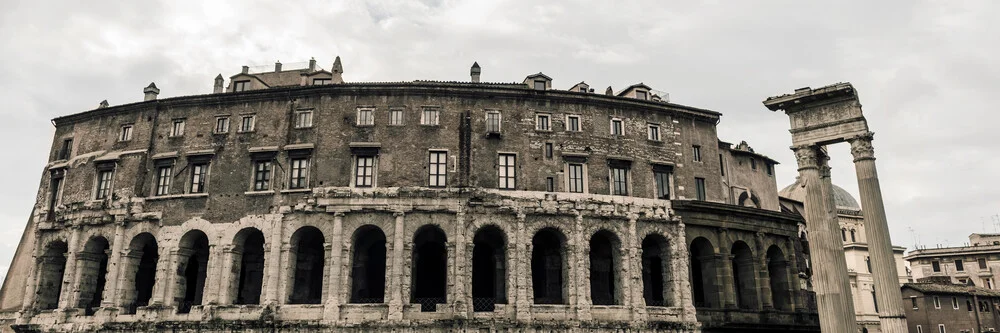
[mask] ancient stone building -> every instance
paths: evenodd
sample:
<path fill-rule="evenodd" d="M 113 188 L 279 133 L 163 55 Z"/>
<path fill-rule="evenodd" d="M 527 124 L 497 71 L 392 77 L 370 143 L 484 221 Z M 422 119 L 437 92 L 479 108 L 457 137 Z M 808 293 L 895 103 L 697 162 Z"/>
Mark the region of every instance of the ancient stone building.
<path fill-rule="evenodd" d="M 719 140 L 715 129 L 721 113 L 666 102 L 664 96 L 641 83 L 611 95 L 596 94 L 583 82 L 568 91 L 554 89 L 552 79 L 541 73 L 528 76 L 523 83 L 480 83 L 481 67 L 473 65 L 471 82 L 345 83 L 339 57 L 328 71 L 311 62 L 304 69 L 243 70 L 226 81 L 220 74 L 213 94 L 157 99 L 158 87 L 149 85 L 143 102 L 99 108 L 54 119 L 56 132 L 33 212 L 0 295 L 0 323 L 19 331 L 134 331 L 138 330 L 420 332 L 678 332 L 817 331 L 817 315 L 798 289 L 800 216 L 780 211 L 771 158 L 755 153 L 744 143 L 735 147 Z"/>

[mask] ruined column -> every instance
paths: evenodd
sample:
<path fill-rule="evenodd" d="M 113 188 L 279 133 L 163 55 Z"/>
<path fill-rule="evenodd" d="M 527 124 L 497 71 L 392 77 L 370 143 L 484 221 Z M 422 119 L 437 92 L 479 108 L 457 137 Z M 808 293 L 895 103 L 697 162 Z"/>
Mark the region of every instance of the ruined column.
<path fill-rule="evenodd" d="M 526 215 L 518 211 L 516 226 L 514 249 L 516 250 L 509 254 L 514 263 L 514 283 L 507 289 L 515 292 L 515 318 L 520 321 L 530 321 L 530 310 L 531 301 L 529 298 L 532 288 L 530 277 L 531 271 L 527 268 L 531 258 L 531 254 L 530 239 L 526 236 L 525 223 Z"/>
<path fill-rule="evenodd" d="M 158 253 L 160 254 L 156 268 L 156 282 L 154 286 L 153 294 L 150 299 L 149 306 L 161 305 L 165 305 L 168 290 L 174 289 L 169 285 L 173 280 L 174 270 L 176 250 L 165 246 L 159 246 Z M 165 238 L 164 242 L 169 241 Z"/>
<path fill-rule="evenodd" d="M 29 269 L 28 278 L 26 279 L 27 283 L 25 290 L 25 294 L 23 299 L 22 308 L 23 315 L 31 316 L 29 315 L 34 306 L 34 302 L 37 295 L 37 288 L 39 275 L 39 270 L 42 264 L 42 253 L 44 253 L 44 248 L 41 243 L 41 234 L 37 229 L 37 224 L 33 225 L 34 229 L 33 265 Z"/>
<path fill-rule="evenodd" d="M 876 295 L 879 302 L 879 316 L 882 331 L 888 333 L 902 333 L 907 332 L 907 328 L 895 262 L 893 257 L 892 248 L 875 162 L 874 151 L 872 145 L 873 133 L 869 132 L 850 139 L 851 149 L 855 164 L 865 227 L 866 231 Z"/>
<path fill-rule="evenodd" d="M 232 243 L 221 247 L 220 257 L 224 260 L 220 264 L 222 277 L 218 279 L 218 290 L 214 299 L 217 304 L 233 304 L 237 294 L 233 292 L 234 288 L 233 284 L 236 283 L 238 289 L 240 276 L 238 271 L 234 272 L 233 267 L 236 262 L 236 255 L 239 254 L 242 256 L 242 249 L 237 249 Z"/>
<path fill-rule="evenodd" d="M 583 223 L 583 216 L 578 214 L 575 220 L 575 224 L 574 228 L 568 237 L 567 248 L 568 258 L 571 258 L 567 265 L 568 275 L 574 278 L 569 279 L 567 289 L 571 293 L 567 295 L 570 306 L 576 309 L 577 319 L 581 321 L 588 321 L 592 319 L 591 309 L 592 305 L 592 301 L 590 293 L 589 274 L 590 266 L 587 242 L 584 238 Z"/>
<path fill-rule="evenodd" d="M 799 291 L 799 273 L 798 260 L 793 245 L 794 241 L 792 237 L 789 237 L 786 241 L 786 248 L 792 249 L 786 258 L 786 271 L 787 287 L 789 295 L 790 305 L 789 311 L 796 311 L 807 308 L 807 306 L 803 305 L 804 300 L 800 298 L 801 293 Z"/>
<path fill-rule="evenodd" d="M 222 258 L 224 254 L 221 247 L 214 244 L 210 244 L 206 265 L 206 271 L 207 275 L 205 279 L 202 300 L 201 305 L 218 304 L 223 292 L 218 286 L 220 285 L 220 280 L 224 278 L 228 279 L 237 278 L 223 272 L 224 262 L 219 262 Z M 216 288 L 211 288 L 207 286 L 216 286 Z"/>
<path fill-rule="evenodd" d="M 829 173 L 826 155 L 819 147 L 812 145 L 792 147 L 795 153 L 799 168 L 800 178 L 806 189 L 805 211 L 812 239 L 810 251 L 816 272 L 812 276 L 820 320 L 821 330 L 831 332 L 855 332 L 856 322 L 844 252 L 839 233 L 839 224 L 836 219 L 831 219 L 834 208 L 831 204 L 832 196 L 832 185 L 829 181 L 829 177 L 822 177 L 822 172 Z"/>
<path fill-rule="evenodd" d="M 62 283 L 62 291 L 60 295 L 59 308 L 63 309 L 75 307 L 74 303 L 77 295 L 78 295 L 77 270 L 78 255 L 80 251 L 79 238 L 82 228 L 78 225 L 72 225 L 69 240 L 67 245 L 68 249 L 66 256 L 67 260 L 65 266 Z"/>
<path fill-rule="evenodd" d="M 465 213 L 459 211 L 456 215 L 456 236 L 454 242 L 454 251 L 452 267 L 452 275 L 455 279 L 449 279 L 449 290 L 453 290 L 451 299 L 454 306 L 455 315 L 459 317 L 466 317 L 470 316 L 471 293 L 466 293 L 466 286 L 471 284 L 471 279 L 467 276 L 471 263 L 466 258 L 466 254 Z"/>
<path fill-rule="evenodd" d="M 403 259 L 404 253 L 404 231 L 405 217 L 403 212 L 394 212 L 395 222 L 393 235 L 392 254 L 392 264 L 389 270 L 389 285 L 390 297 L 388 311 L 388 320 L 402 320 L 403 314 L 402 274 L 404 263 Z"/>
<path fill-rule="evenodd" d="M 272 305 L 278 303 L 279 287 L 281 271 L 281 267 L 283 266 L 281 249 L 284 242 L 282 236 L 284 227 L 280 215 L 276 219 L 272 214 L 270 223 L 271 231 L 269 239 L 265 239 L 266 259 L 265 257 L 266 273 L 266 278 L 262 281 L 264 294 L 262 304 Z"/>
<path fill-rule="evenodd" d="M 623 266 L 622 283 L 622 295 L 625 296 L 621 303 L 632 309 L 631 314 L 633 321 L 644 320 L 646 314 L 643 295 L 642 266 L 642 260 L 640 252 L 638 248 L 637 223 L 638 215 L 633 213 L 628 215 L 628 227 L 624 242 L 625 250 L 623 254 L 624 258 L 621 264 Z"/>
<path fill-rule="evenodd" d="M 121 271 L 125 265 L 122 264 L 122 255 L 124 243 L 124 221 L 116 221 L 111 254 L 109 258 L 107 269 L 107 275 L 105 289 L 103 290 L 104 296 L 101 306 L 106 308 L 118 306 L 117 302 L 118 298 L 118 293 L 119 277 L 122 273 Z"/>
<path fill-rule="evenodd" d="M 330 252 L 331 256 L 329 266 L 330 278 L 328 284 L 328 295 L 325 306 L 324 319 L 328 321 L 335 321 L 339 320 L 340 314 L 340 307 L 342 303 L 341 296 L 341 285 L 343 285 L 342 277 L 343 245 L 343 212 L 334 212 L 334 221 L 331 250 Z"/>

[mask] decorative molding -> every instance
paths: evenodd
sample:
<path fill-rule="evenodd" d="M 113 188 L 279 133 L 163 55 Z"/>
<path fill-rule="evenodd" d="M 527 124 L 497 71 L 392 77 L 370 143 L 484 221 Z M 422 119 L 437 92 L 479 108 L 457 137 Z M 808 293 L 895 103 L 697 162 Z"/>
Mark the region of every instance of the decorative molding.
<path fill-rule="evenodd" d="M 874 149 L 872 145 L 874 134 L 873 132 L 867 132 L 867 133 L 856 136 L 850 139 L 849 140 L 851 147 L 851 152 L 854 157 L 855 162 L 863 160 L 874 160 Z"/>

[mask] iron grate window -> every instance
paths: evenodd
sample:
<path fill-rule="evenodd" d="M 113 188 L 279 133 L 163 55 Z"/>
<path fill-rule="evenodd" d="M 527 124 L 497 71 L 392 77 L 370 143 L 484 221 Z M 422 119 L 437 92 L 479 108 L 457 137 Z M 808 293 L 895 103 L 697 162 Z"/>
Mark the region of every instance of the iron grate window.
<path fill-rule="evenodd" d="M 447 152 L 441 151 L 431 151 L 429 154 L 429 163 L 428 167 L 429 171 L 429 187 L 445 187 L 447 184 Z"/>
<path fill-rule="evenodd" d="M 516 189 L 516 155 L 512 154 L 499 154 L 498 161 L 498 189 Z"/>
<path fill-rule="evenodd" d="M 355 187 L 372 187 L 374 183 L 374 156 L 357 156 L 356 159 L 355 182 Z"/>

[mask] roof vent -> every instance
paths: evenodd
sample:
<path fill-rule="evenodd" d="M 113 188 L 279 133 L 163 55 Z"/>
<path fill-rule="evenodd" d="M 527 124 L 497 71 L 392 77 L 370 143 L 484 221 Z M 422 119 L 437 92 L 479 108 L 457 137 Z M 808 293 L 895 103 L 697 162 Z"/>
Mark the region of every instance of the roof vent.
<path fill-rule="evenodd" d="M 160 91 L 155 85 L 155 83 L 151 82 L 148 86 L 143 89 L 144 95 L 144 101 L 156 100 L 158 95 Z"/>

